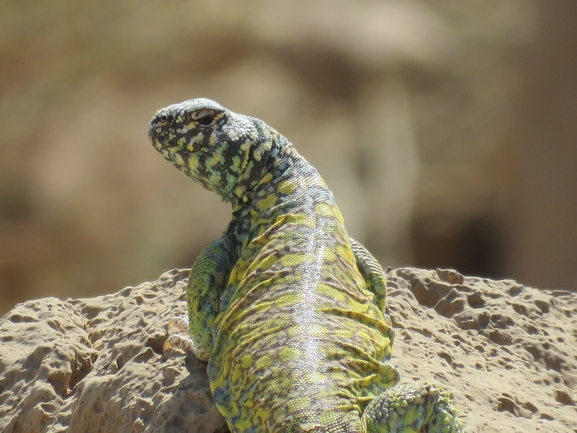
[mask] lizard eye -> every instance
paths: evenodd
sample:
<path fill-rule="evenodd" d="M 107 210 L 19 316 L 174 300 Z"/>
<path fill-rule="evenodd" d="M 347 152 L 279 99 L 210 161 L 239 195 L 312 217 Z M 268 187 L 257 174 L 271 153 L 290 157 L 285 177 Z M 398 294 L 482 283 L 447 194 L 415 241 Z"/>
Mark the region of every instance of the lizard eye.
<path fill-rule="evenodd" d="M 210 114 L 206 114 L 204 115 L 198 119 L 198 121 L 201 125 L 206 126 L 210 125 L 214 120 L 214 115 Z"/>

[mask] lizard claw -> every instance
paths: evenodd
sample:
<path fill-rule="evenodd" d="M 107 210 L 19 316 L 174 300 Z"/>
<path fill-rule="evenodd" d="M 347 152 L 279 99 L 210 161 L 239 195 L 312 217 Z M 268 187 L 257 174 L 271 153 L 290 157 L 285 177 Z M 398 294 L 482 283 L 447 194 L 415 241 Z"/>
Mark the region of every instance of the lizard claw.
<path fill-rule="evenodd" d="M 176 351 L 191 352 L 192 354 L 193 350 L 194 344 L 191 338 L 185 335 L 181 334 L 173 334 L 168 337 L 163 346 L 163 353 L 172 353 Z"/>
<path fill-rule="evenodd" d="M 167 328 L 169 335 L 175 334 L 175 330 L 181 333 L 188 333 L 189 325 L 189 320 L 184 316 L 178 316 L 174 318 L 168 323 Z"/>
<path fill-rule="evenodd" d="M 167 327 L 168 337 L 163 346 L 163 353 L 172 353 L 176 351 L 192 352 L 192 349 L 194 345 L 192 340 L 188 334 L 189 322 L 185 316 L 178 316 L 169 321 Z"/>

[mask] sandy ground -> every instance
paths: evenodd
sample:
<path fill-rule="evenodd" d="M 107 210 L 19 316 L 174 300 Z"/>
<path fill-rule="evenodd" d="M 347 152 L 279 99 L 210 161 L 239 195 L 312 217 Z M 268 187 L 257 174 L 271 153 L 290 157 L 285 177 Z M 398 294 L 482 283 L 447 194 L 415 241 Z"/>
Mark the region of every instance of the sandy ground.
<path fill-rule="evenodd" d="M 185 312 L 184 289 L 187 271 L 175 270 L 162 275 L 159 280 L 124 289 L 114 294 L 87 299 L 65 300 L 46 298 L 20 304 L 0 320 L 0 432 L 213 432 L 223 428 L 224 422 L 212 403 L 204 365 L 191 356 L 162 354 L 162 346 L 167 336 L 167 325 L 171 318 Z M 424 379 L 442 384 L 452 393 L 465 422 L 467 432 L 577 432 L 577 411 L 574 392 L 577 386 L 577 293 L 554 292 L 525 287 L 511 280 L 497 281 L 463 276 L 453 271 L 403 268 L 392 271 L 389 276 L 389 306 L 396 333 L 393 362 L 401 372 L 403 382 Z"/>

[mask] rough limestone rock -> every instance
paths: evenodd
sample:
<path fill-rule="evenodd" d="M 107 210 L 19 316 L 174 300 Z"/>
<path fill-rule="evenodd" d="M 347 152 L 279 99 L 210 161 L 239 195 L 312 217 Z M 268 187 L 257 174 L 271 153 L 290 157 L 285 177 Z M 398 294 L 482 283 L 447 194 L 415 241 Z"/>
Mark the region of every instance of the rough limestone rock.
<path fill-rule="evenodd" d="M 224 420 L 213 405 L 203 364 L 188 354 L 162 355 L 162 346 L 167 336 L 167 324 L 173 316 L 185 314 L 186 306 L 184 295 L 187 270 L 172 270 L 156 281 L 126 288 L 117 293 L 89 299 L 65 300 L 46 298 L 20 304 L 0 320 L 0 432 L 205 432 L 226 431 Z M 405 268 L 392 271 L 389 276 L 389 305 L 393 322 L 397 332 L 393 361 L 400 370 L 404 382 L 425 378 L 442 384 L 452 393 L 465 421 L 467 432 L 577 432 L 576 394 L 577 380 L 577 293 L 542 291 L 522 286 L 510 280 L 498 281 L 464 277 L 450 269 L 433 271 Z"/>

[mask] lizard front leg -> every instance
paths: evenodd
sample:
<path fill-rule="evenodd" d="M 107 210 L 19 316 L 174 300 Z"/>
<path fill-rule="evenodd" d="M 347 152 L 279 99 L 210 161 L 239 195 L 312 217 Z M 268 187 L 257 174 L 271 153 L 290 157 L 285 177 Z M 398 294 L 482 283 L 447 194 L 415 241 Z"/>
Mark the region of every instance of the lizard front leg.
<path fill-rule="evenodd" d="M 361 419 L 366 433 L 390 433 L 394 432 L 403 433 L 427 432 L 458 433 L 462 432 L 462 423 L 458 417 L 458 412 L 454 406 L 449 394 L 436 385 L 421 382 L 411 385 L 401 385 L 395 386 L 379 395 L 369 403 L 364 411 Z M 361 243 L 351 238 L 351 248 L 357 262 L 357 266 L 365 282 L 367 290 L 374 294 L 374 303 L 384 314 L 386 324 L 391 327 L 392 323 L 386 312 L 386 294 L 387 290 L 385 273 L 376 259 Z M 391 346 L 394 336 L 393 330 L 389 329 L 391 341 Z"/>
<path fill-rule="evenodd" d="M 190 337 L 180 334 L 171 335 L 165 342 L 164 347 L 165 352 L 178 348 L 190 351 L 201 361 L 208 361 L 212 353 L 213 345 L 213 324 L 220 311 L 220 306 L 222 294 L 226 286 L 230 272 L 236 260 L 235 250 L 231 237 L 225 235 L 204 248 L 195 261 L 191 269 L 186 291 L 188 312 L 188 329 Z M 178 318 L 170 322 L 169 327 L 180 329 L 186 326 L 186 319 Z"/>

